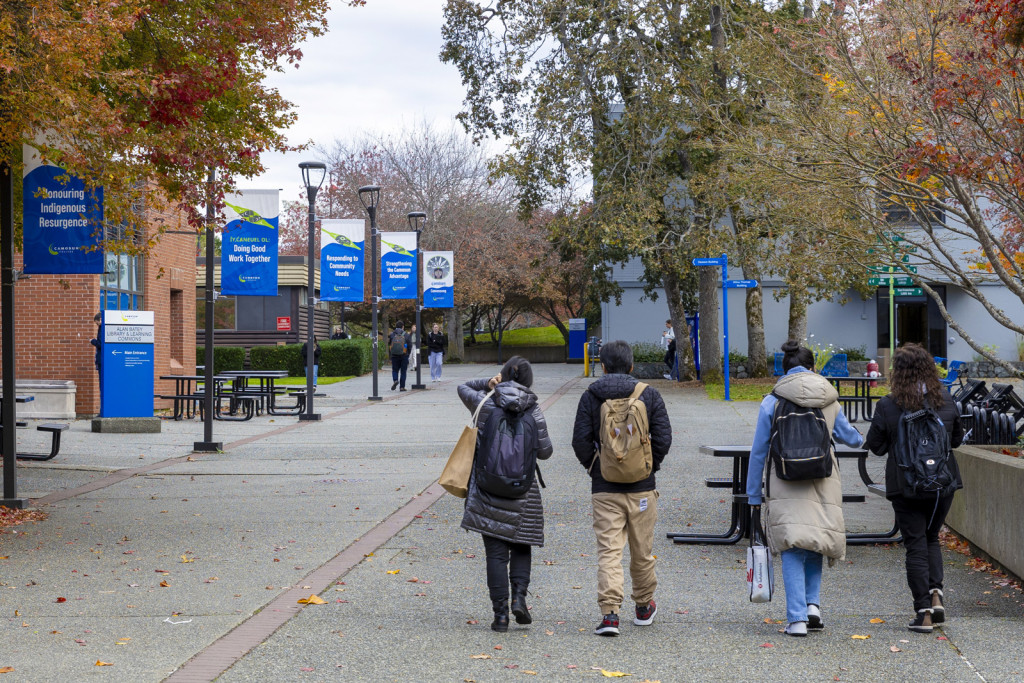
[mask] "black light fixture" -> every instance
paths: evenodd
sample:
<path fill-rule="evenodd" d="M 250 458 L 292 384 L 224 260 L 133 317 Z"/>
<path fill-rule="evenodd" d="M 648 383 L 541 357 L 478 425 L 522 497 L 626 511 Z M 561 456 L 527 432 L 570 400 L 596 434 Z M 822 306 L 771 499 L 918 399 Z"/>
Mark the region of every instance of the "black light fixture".
<path fill-rule="evenodd" d="M 416 233 L 416 258 L 417 298 L 415 304 L 415 319 L 416 333 L 411 345 L 410 353 L 416 353 L 416 382 L 412 385 L 411 389 L 426 389 L 421 380 L 420 343 L 422 332 L 421 321 L 422 299 L 422 277 L 420 241 L 420 237 L 428 215 L 423 212 L 411 212 L 407 214 L 408 227 Z"/>
<path fill-rule="evenodd" d="M 380 197 L 380 187 L 375 185 L 369 185 L 359 188 L 358 193 L 360 200 L 369 216 L 371 228 L 371 292 L 372 314 L 372 330 L 371 334 L 372 346 L 372 395 L 367 398 L 372 401 L 379 401 L 383 399 L 378 394 L 378 371 L 379 367 L 378 344 L 378 280 L 377 269 L 378 265 L 377 246 L 378 231 L 376 224 L 376 212 Z"/>
<path fill-rule="evenodd" d="M 315 367 L 314 319 L 315 315 L 314 264 L 316 240 L 315 227 L 315 206 L 316 196 L 327 173 L 327 167 L 323 162 L 307 161 L 299 164 L 308 199 L 307 287 L 307 293 L 306 392 L 305 411 L 299 415 L 299 421 L 317 421 L 321 419 L 320 415 L 313 412 Z"/>

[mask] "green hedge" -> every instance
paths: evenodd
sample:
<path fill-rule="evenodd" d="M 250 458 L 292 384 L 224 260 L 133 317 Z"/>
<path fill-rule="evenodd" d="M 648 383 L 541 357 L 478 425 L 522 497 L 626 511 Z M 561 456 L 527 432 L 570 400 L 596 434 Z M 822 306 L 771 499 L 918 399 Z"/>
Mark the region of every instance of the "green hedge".
<path fill-rule="evenodd" d="M 666 350 L 657 344 L 649 342 L 639 342 L 631 345 L 634 363 L 647 362 L 663 362 Z"/>
<path fill-rule="evenodd" d="M 241 347 L 214 346 L 214 374 L 226 371 L 244 370 L 245 349 Z M 196 365 L 205 365 L 205 347 L 197 347 Z"/>
<path fill-rule="evenodd" d="M 319 374 L 326 377 L 357 376 L 370 372 L 372 368 L 372 347 L 369 339 L 350 339 L 320 342 L 321 352 Z M 301 354 L 301 344 L 276 346 L 255 346 L 250 349 L 250 365 L 253 370 L 287 370 L 290 376 L 300 377 L 304 375 L 304 366 Z"/>

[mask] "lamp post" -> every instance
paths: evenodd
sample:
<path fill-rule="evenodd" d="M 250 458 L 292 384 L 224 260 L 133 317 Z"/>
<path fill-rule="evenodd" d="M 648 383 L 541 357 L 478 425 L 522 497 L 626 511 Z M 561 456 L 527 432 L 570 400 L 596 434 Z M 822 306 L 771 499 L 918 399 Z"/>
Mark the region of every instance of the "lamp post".
<path fill-rule="evenodd" d="M 416 353 L 416 381 L 411 388 L 415 390 L 425 389 L 421 379 L 420 345 L 419 341 L 422 334 L 421 318 L 422 302 L 422 276 L 420 242 L 421 233 L 426 221 L 426 212 L 411 212 L 406 215 L 409 226 L 416 234 L 416 261 L 415 265 L 417 273 L 417 298 L 415 304 L 415 320 L 416 332 L 414 341 L 415 346 L 409 353 Z"/>
<path fill-rule="evenodd" d="M 372 346 L 372 395 L 367 398 L 372 401 L 381 401 L 382 397 L 378 396 L 378 371 L 379 367 L 378 350 L 378 307 L 379 299 L 377 295 L 378 285 L 377 269 L 378 265 L 377 246 L 378 231 L 376 225 L 376 211 L 380 196 L 380 186 L 371 185 L 359 188 L 358 192 L 360 200 L 367 212 L 370 220 L 371 230 L 371 292 L 372 314 L 372 330 L 371 334 Z"/>
<path fill-rule="evenodd" d="M 317 421 L 321 419 L 320 415 L 313 412 L 314 386 L 314 359 L 315 355 L 314 332 L 315 304 L 314 285 L 315 227 L 315 204 L 316 196 L 326 174 L 326 164 L 319 162 L 303 162 L 298 165 L 301 170 L 309 204 L 308 224 L 307 275 L 307 331 L 306 394 L 305 411 L 299 415 L 300 421 Z"/>
<path fill-rule="evenodd" d="M 205 235 L 205 306 L 204 325 L 205 329 L 204 370 L 204 436 L 203 441 L 194 442 L 194 452 L 217 452 L 223 450 L 223 443 L 213 441 L 214 395 L 214 310 L 216 295 L 214 288 L 214 269 L 215 247 L 213 228 L 215 216 L 215 207 L 213 199 L 213 185 L 216 179 L 216 169 L 212 165 L 209 170 L 208 177 Z"/>

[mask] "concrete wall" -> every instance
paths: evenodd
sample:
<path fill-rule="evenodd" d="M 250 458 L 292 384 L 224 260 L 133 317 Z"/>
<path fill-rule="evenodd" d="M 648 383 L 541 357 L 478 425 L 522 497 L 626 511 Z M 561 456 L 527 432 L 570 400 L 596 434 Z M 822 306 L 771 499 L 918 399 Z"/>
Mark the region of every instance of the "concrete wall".
<path fill-rule="evenodd" d="M 1024 546 L 1021 542 L 1021 531 L 1024 527 L 1024 459 L 1015 458 L 980 447 L 963 446 L 955 451 L 965 488 L 956 493 L 947 521 L 948 525 L 1017 576 L 1024 577 Z"/>
<path fill-rule="evenodd" d="M 565 363 L 567 350 L 566 346 L 512 346 L 502 345 L 502 358 L 503 362 L 514 355 L 522 356 L 531 363 Z M 465 356 L 462 361 L 469 363 L 497 363 L 497 345 L 479 346 L 471 346 L 467 345 L 465 349 Z"/>

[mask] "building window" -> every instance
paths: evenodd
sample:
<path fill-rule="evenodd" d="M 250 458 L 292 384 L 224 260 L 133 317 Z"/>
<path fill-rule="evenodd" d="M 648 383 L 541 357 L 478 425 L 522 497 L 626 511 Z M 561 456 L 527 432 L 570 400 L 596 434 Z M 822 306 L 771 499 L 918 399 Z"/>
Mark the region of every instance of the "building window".
<path fill-rule="evenodd" d="M 236 330 L 236 298 L 232 296 L 225 296 L 221 295 L 216 298 L 214 309 L 214 330 Z M 196 328 L 205 330 L 206 321 L 205 314 L 205 288 L 197 288 L 196 321 Z"/>
<path fill-rule="evenodd" d="M 144 288 L 143 284 L 142 257 L 130 254 L 112 253 L 112 249 L 129 240 L 135 240 L 124 225 L 116 226 L 106 225 L 105 230 L 105 271 L 100 280 L 100 310 L 110 309 L 115 310 L 143 310 L 143 300 Z"/>
<path fill-rule="evenodd" d="M 916 211 L 901 203 L 891 201 L 884 197 L 879 197 L 879 208 L 883 213 L 886 223 L 893 225 L 916 225 L 927 217 L 933 225 L 945 225 L 945 215 L 943 211 L 932 203 L 924 201 Z"/>
<path fill-rule="evenodd" d="M 180 367 L 184 358 L 184 299 L 182 290 L 173 288 L 170 292 L 170 356 L 172 365 L 176 363 Z"/>

